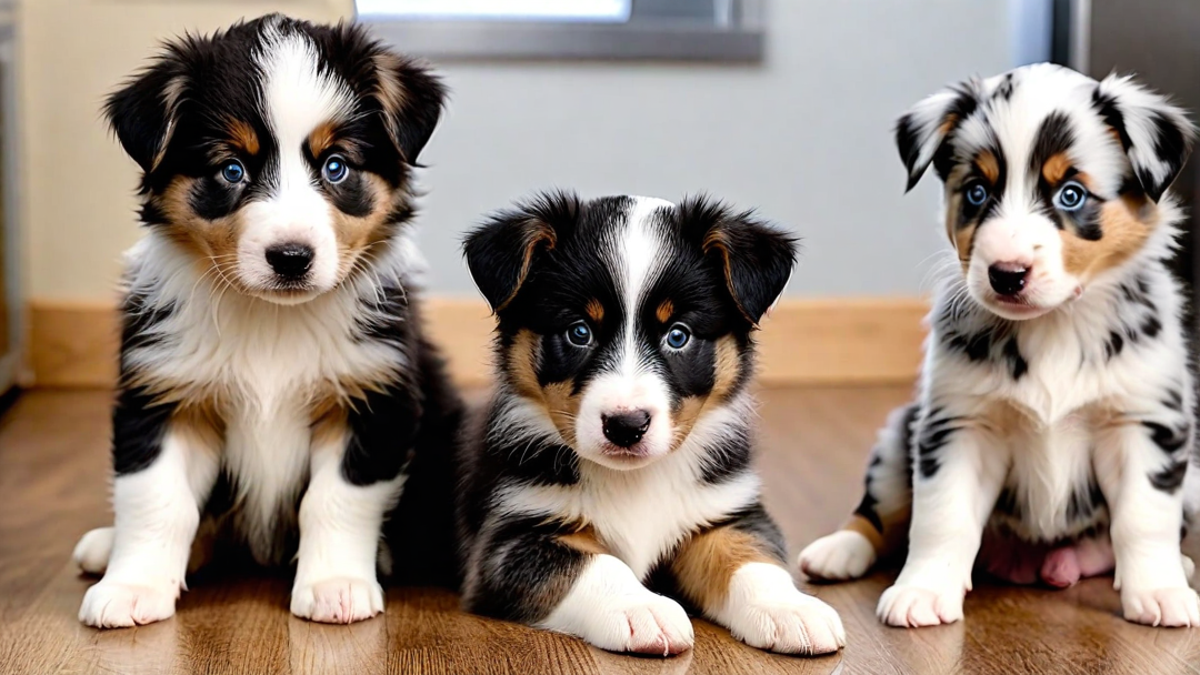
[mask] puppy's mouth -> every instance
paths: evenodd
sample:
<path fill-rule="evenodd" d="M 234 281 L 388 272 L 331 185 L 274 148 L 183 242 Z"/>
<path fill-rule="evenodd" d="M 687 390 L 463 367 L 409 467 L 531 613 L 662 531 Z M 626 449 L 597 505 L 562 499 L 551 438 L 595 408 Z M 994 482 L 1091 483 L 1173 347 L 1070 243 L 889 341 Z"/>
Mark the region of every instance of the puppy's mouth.
<path fill-rule="evenodd" d="M 250 294 L 259 299 L 272 303 L 286 306 L 303 304 L 312 300 L 322 294 L 321 290 L 311 283 L 304 283 L 290 282 L 288 283 L 250 290 Z"/>

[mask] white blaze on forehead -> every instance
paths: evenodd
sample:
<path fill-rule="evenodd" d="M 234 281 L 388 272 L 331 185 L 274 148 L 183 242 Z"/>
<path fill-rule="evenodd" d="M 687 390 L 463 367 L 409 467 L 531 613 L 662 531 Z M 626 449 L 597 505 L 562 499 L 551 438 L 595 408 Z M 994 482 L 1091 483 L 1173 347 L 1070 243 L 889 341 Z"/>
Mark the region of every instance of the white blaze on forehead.
<path fill-rule="evenodd" d="M 329 72 L 322 73 L 319 67 L 319 54 L 310 39 L 301 33 L 282 35 L 270 29 L 264 37 L 264 47 L 256 59 L 264 74 L 264 94 L 265 116 L 278 144 L 280 165 L 281 191 L 293 186 L 292 181 L 302 180 L 306 184 L 310 182 L 310 172 L 301 150 L 312 131 L 325 122 L 346 118 L 353 110 L 354 95 Z"/>
<path fill-rule="evenodd" d="M 633 197 L 634 202 L 627 216 L 626 227 L 620 242 L 620 264 L 625 323 L 621 356 L 621 373 L 630 377 L 640 371 L 641 361 L 636 345 L 636 334 L 638 309 L 659 274 L 664 251 L 660 231 L 654 224 L 655 214 L 664 209 L 675 209 L 674 204 L 665 200 L 646 197 Z"/>

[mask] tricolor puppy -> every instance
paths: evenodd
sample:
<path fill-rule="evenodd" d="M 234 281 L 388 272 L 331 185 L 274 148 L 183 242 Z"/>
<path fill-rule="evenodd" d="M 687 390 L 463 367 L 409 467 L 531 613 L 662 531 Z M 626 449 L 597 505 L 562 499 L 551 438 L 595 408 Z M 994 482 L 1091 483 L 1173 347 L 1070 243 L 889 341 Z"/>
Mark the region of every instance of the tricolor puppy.
<path fill-rule="evenodd" d="M 754 353 L 752 330 L 783 289 L 794 264 L 794 244 L 788 236 L 751 217 L 702 198 L 677 203 L 626 196 L 582 201 L 568 193 L 545 194 L 498 214 L 468 237 L 464 248 L 471 273 L 497 315 L 498 388 L 479 429 L 466 444 L 459 509 L 465 556 L 464 604 L 471 611 L 575 635 L 606 650 L 668 655 L 690 648 L 694 632 L 681 600 L 751 645 L 780 652 L 806 654 L 834 652 L 845 643 L 843 629 L 835 610 L 798 590 L 784 564 L 784 541 L 760 502 L 760 482 L 752 469 L 754 408 L 749 391 Z"/>
<path fill-rule="evenodd" d="M 444 93 L 437 79 L 413 63 L 388 51 L 353 26 L 322 27 L 273 15 L 206 37 L 190 36 L 168 44 L 150 66 L 108 99 L 106 113 L 123 147 L 142 169 L 140 189 L 145 236 L 130 252 L 125 276 L 119 391 L 113 415 L 114 527 L 92 531 L 77 545 L 76 558 L 85 571 L 105 573 L 84 597 L 79 619 L 90 626 L 111 627 L 148 623 L 172 616 L 198 528 L 231 532 L 263 564 L 297 563 L 291 606 L 293 614 L 323 622 L 349 622 L 374 616 L 384 605 L 376 568 L 383 516 L 396 503 L 407 475 L 449 447 L 458 407 L 437 357 L 422 337 L 413 278 L 419 262 L 410 240 L 413 165 L 439 118 Z"/>
<path fill-rule="evenodd" d="M 896 136 L 912 187 L 931 163 L 944 185 L 944 227 L 957 255 L 934 294 L 930 336 L 916 402 L 894 413 L 872 454 L 862 501 L 846 529 L 812 543 L 800 556 L 800 566 L 811 576 L 837 580 L 861 576 L 883 554 L 909 545 L 903 572 L 879 602 L 878 617 L 892 626 L 922 626 L 959 620 L 978 553 L 980 567 L 1018 582 L 1044 581 L 1059 586 L 1113 570 L 1127 620 L 1167 626 L 1200 626 L 1200 602 L 1188 583 L 1192 561 L 1180 557 L 1180 538 L 1200 495 L 1193 460 L 1195 394 L 1186 345 L 1180 287 L 1169 271 L 1182 210 L 1167 190 L 1188 156 L 1194 130 L 1180 109 L 1126 77 L 1111 76 L 1100 82 L 1065 68 L 1038 64 L 982 81 L 969 81 L 923 100 L 899 121 Z"/>

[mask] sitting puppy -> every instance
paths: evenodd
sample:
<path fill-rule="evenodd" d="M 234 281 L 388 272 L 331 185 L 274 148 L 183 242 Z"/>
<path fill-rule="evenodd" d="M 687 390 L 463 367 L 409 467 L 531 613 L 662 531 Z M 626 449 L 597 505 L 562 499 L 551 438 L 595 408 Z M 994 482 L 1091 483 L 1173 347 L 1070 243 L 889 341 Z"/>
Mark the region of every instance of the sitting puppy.
<path fill-rule="evenodd" d="M 913 187 L 931 162 L 945 186 L 944 223 L 958 259 L 935 293 L 925 362 L 915 404 L 894 413 L 871 456 L 863 499 L 846 529 L 812 543 L 800 556 L 800 567 L 813 578 L 842 579 L 862 576 L 879 556 L 909 544 L 907 563 L 878 606 L 879 619 L 893 626 L 923 626 L 959 620 L 977 552 L 982 567 L 1019 581 L 1045 580 L 1057 586 L 1114 569 L 1126 619 L 1154 626 L 1200 625 L 1200 605 L 1188 582 L 1191 564 L 1180 555 L 1181 529 L 1195 509 L 1194 432 L 1194 382 L 1189 367 L 1180 287 L 1168 269 L 1183 214 L 1167 190 L 1188 156 L 1194 132 L 1181 110 L 1125 77 L 1111 76 L 1101 82 L 1061 67 L 1037 64 L 983 81 L 970 81 L 926 99 L 900 119 L 895 135 Z"/>
<path fill-rule="evenodd" d="M 371 617 L 384 608 L 376 567 L 384 515 L 397 503 L 405 477 L 449 450 L 459 409 L 436 355 L 421 334 L 413 276 L 420 264 L 407 231 L 413 214 L 411 168 L 439 118 L 444 92 L 437 79 L 415 64 L 384 49 L 354 26 L 323 27 L 274 15 L 204 37 L 187 37 L 173 43 L 142 73 L 108 100 L 106 112 L 125 150 L 141 166 L 143 240 L 129 253 L 124 292 L 119 391 L 113 417 L 115 527 L 92 531 L 77 545 L 76 558 L 84 570 L 105 575 L 84 597 L 79 620 L 97 627 L 132 626 L 172 616 L 202 517 L 241 540 L 260 564 L 297 563 L 290 610 L 314 621 L 345 623 Z"/>
<path fill-rule="evenodd" d="M 798 590 L 784 564 L 784 541 L 760 503 L 760 481 L 751 468 L 754 411 L 749 391 L 754 353 L 751 331 L 785 286 L 794 263 L 794 242 L 769 226 L 704 199 L 673 203 L 640 197 L 612 197 L 587 201 L 562 193 L 544 195 L 495 216 L 466 239 L 465 252 L 472 275 L 497 315 L 498 388 L 479 430 L 466 442 L 459 513 L 465 556 L 464 605 L 471 611 L 571 634 L 611 651 L 671 655 L 690 648 L 694 631 L 681 604 L 650 589 L 669 591 L 752 646 L 785 653 L 819 654 L 844 646 L 844 631 L 835 610 Z"/>

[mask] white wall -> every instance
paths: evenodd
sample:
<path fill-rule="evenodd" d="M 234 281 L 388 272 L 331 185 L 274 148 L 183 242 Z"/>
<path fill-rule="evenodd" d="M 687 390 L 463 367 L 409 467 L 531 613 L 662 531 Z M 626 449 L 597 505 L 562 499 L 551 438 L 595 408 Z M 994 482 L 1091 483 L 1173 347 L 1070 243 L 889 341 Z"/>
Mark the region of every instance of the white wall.
<path fill-rule="evenodd" d="M 933 179 L 903 198 L 903 172 L 890 138 L 894 119 L 915 101 L 951 80 L 1001 71 L 1012 61 L 1007 0 L 770 0 L 767 58 L 759 65 L 727 65 L 619 63 L 444 63 L 440 69 L 454 92 L 450 110 L 424 156 L 422 235 L 436 293 L 475 294 L 457 248 L 463 232 L 488 212 L 538 188 L 577 187 L 585 196 L 630 192 L 674 198 L 703 189 L 783 223 L 805 238 L 805 254 L 788 292 L 799 295 L 910 295 L 918 292 L 929 256 L 943 246 L 935 215 L 938 198 Z M 120 252 L 138 236 L 133 213 L 134 166 L 107 134 L 97 112 L 103 96 L 149 54 L 156 39 L 191 29 L 209 30 L 238 16 L 280 7 L 315 18 L 332 19 L 348 10 L 349 0 L 200 1 L 158 0 L 25 0 L 22 11 L 22 115 L 25 126 L 24 223 L 26 234 L 28 296 L 37 299 L 111 298 Z"/>
<path fill-rule="evenodd" d="M 772 0 L 768 7 L 769 32 L 766 59 L 759 65 L 579 63 L 445 63 L 441 68 L 454 92 L 450 112 L 422 159 L 428 165 L 422 242 L 433 269 L 435 290 L 470 294 L 473 289 L 457 249 L 462 234 L 481 215 L 535 189 L 557 186 L 576 188 L 586 196 L 631 192 L 674 199 L 702 189 L 791 227 L 804 238 L 804 258 L 787 291 L 794 295 L 911 295 L 919 292 L 931 255 L 945 245 L 935 213 L 940 193 L 929 179 L 905 199 L 903 170 L 891 137 L 894 120 L 920 98 L 953 80 L 1004 71 L 1012 60 L 1006 0 Z"/>

